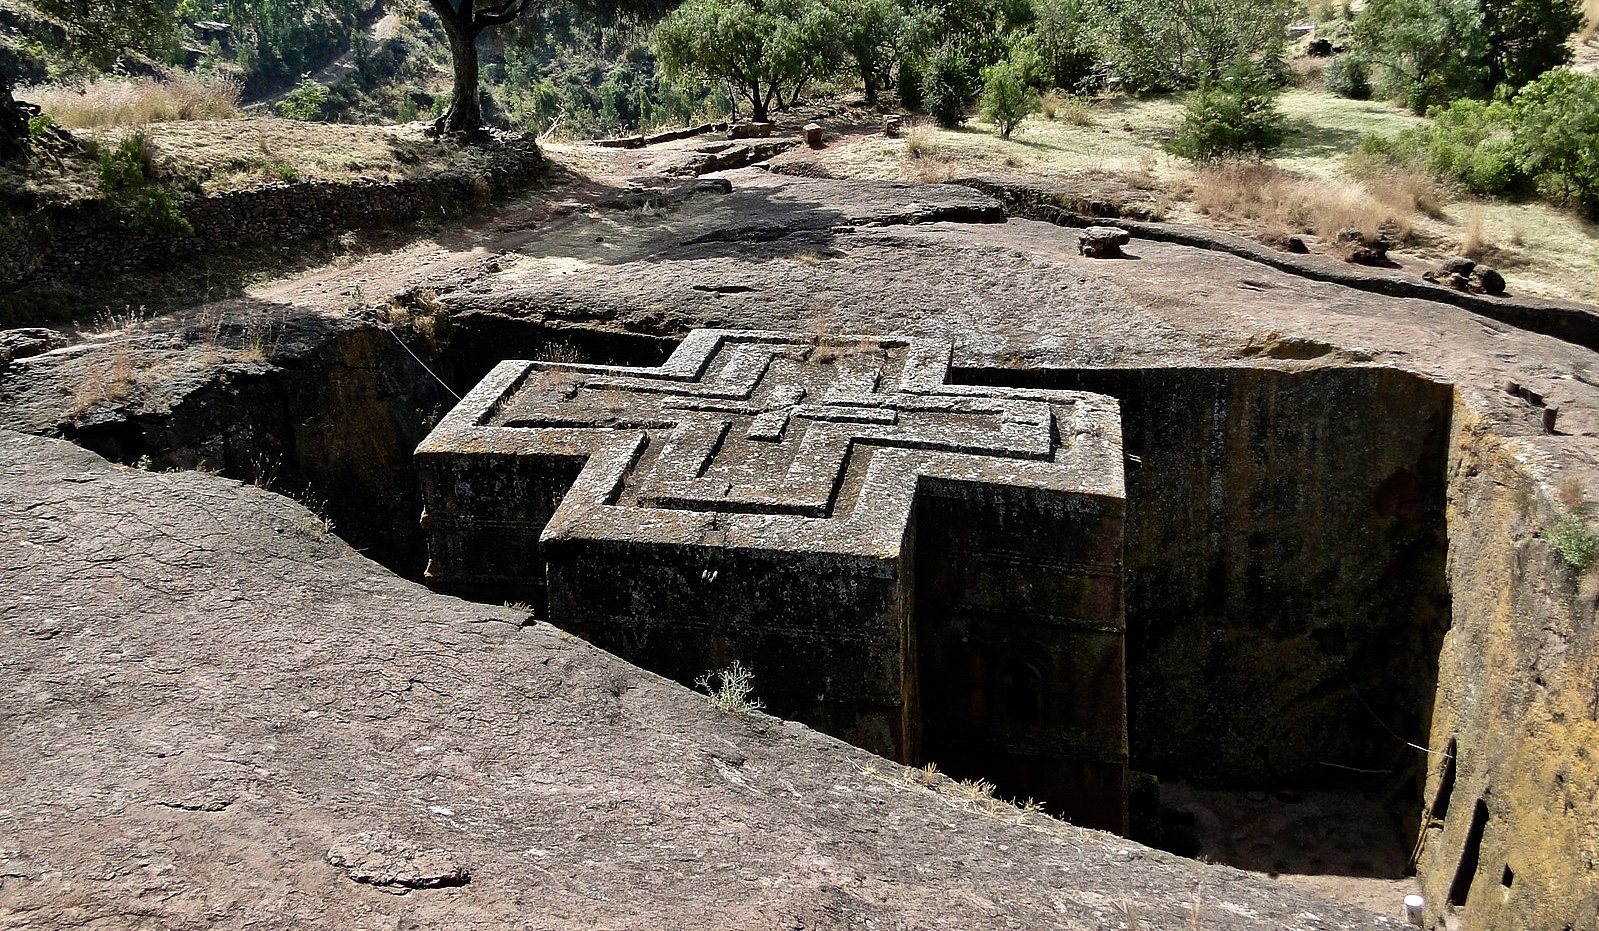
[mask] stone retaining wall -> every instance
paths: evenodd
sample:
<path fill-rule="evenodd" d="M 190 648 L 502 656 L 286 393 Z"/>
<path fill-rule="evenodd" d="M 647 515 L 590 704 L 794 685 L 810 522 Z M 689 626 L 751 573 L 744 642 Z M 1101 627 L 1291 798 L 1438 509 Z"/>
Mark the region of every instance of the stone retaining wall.
<path fill-rule="evenodd" d="M 0 218 L 0 281 L 19 284 L 107 277 L 169 263 L 221 247 L 303 240 L 351 230 L 402 226 L 428 218 L 443 218 L 470 212 L 521 190 L 543 174 L 545 163 L 534 141 L 528 140 L 497 144 L 474 166 L 401 181 L 356 180 L 347 182 L 315 181 L 272 184 L 257 188 L 182 200 L 179 207 L 194 229 L 190 237 L 162 237 L 130 229 L 126 212 L 106 201 L 91 201 Z"/>

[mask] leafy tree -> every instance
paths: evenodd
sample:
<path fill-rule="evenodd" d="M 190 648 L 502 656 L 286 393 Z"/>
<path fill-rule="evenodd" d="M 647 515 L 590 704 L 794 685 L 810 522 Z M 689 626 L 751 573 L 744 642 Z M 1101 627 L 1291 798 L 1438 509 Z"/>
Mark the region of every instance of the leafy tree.
<path fill-rule="evenodd" d="M 981 86 L 980 70 L 959 45 L 952 43 L 940 47 L 927 62 L 921 76 L 920 92 L 923 104 L 939 126 L 953 129 L 965 121 L 967 108 Z"/>
<path fill-rule="evenodd" d="M 1513 88 L 1520 88 L 1551 69 L 1570 63 L 1572 52 L 1567 40 L 1583 24 L 1581 0 L 1481 0 L 1482 23 L 1488 50 L 1488 86 L 1494 88 L 1503 85 Z"/>
<path fill-rule="evenodd" d="M 1167 90 L 1192 86 L 1206 78 L 1219 79 L 1231 62 L 1243 59 L 1260 61 L 1281 56 L 1285 41 L 1286 26 L 1298 7 L 1293 0 L 1082 0 L 1082 10 L 1109 72 L 1129 90 Z"/>
<path fill-rule="evenodd" d="M 1354 22 L 1354 36 L 1361 55 L 1380 68 L 1379 88 L 1390 97 L 1402 100 L 1418 114 L 1461 97 L 1484 97 L 1489 89 L 1486 38 L 1481 29 L 1481 12 L 1475 0 L 1371 0 Z"/>
<path fill-rule="evenodd" d="M 982 69 L 983 90 L 981 101 L 981 108 L 985 118 L 996 125 L 1002 138 L 1008 139 L 1025 116 L 1035 108 L 1036 100 L 1024 85 L 1021 68 L 1009 61 L 1002 61 Z"/>
<path fill-rule="evenodd" d="M 894 66 L 900 57 L 905 15 L 895 0 L 840 0 L 834 6 L 842 20 L 842 42 L 863 84 L 865 98 L 868 103 L 875 103 L 880 89 L 892 81 Z"/>
<path fill-rule="evenodd" d="M 661 22 L 652 35 L 652 45 L 669 79 L 689 74 L 727 83 L 739 97 L 749 102 L 754 120 L 767 121 L 771 108 L 794 102 L 809 81 L 837 72 L 844 64 L 844 49 L 840 20 L 834 10 L 818 0 L 687 0 Z"/>
<path fill-rule="evenodd" d="M 1501 86 L 1514 90 L 1570 60 L 1569 36 L 1583 23 L 1579 0 L 1372 0 L 1355 21 L 1355 41 L 1367 58 L 1384 69 L 1383 91 L 1406 102 L 1418 113 L 1463 97 L 1484 98 Z"/>
<path fill-rule="evenodd" d="M 479 37 L 487 30 L 511 23 L 529 11 L 535 0 L 490 0 L 480 8 L 474 0 L 428 0 L 430 7 L 439 18 L 448 39 L 452 62 L 452 95 L 449 107 L 434 125 L 440 133 L 476 133 L 484 127 L 484 118 L 479 94 L 480 84 Z"/>
<path fill-rule="evenodd" d="M 1033 0 L 1034 21 L 1032 27 L 1032 39 L 1043 81 L 1050 87 L 1056 87 L 1075 92 L 1085 90 L 1095 82 L 1095 72 L 1099 63 L 1098 51 L 1086 12 L 1087 0 Z"/>
<path fill-rule="evenodd" d="M 164 0 L 34 0 L 38 10 L 65 24 L 69 45 L 95 67 L 109 70 L 121 55 L 129 51 L 152 53 L 163 52 L 175 43 L 174 3 Z"/>
<path fill-rule="evenodd" d="M 1286 136 L 1283 116 L 1276 102 L 1277 89 L 1271 85 L 1258 65 L 1244 60 L 1230 66 L 1220 78 L 1207 77 L 1186 97 L 1184 117 L 1177 136 L 1170 145 L 1171 152 L 1196 161 L 1210 161 L 1229 156 L 1244 154 L 1259 156 L 1281 145 Z"/>
<path fill-rule="evenodd" d="M 1522 170 L 1539 177 L 1542 185 L 1574 200 L 1591 214 L 1599 213 L 1599 76 L 1578 74 L 1565 70 L 1551 70 L 1521 90 L 1512 105 L 1517 163 Z"/>

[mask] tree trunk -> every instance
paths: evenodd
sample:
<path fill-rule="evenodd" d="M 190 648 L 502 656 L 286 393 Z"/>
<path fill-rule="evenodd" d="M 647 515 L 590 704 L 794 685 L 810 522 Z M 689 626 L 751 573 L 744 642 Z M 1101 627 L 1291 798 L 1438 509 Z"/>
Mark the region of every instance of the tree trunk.
<path fill-rule="evenodd" d="M 455 134 L 471 134 L 480 131 L 485 126 L 479 96 L 479 58 L 476 43 L 477 33 L 470 27 L 444 20 L 452 54 L 453 76 L 452 101 L 447 111 L 435 124 L 435 132 Z"/>
<path fill-rule="evenodd" d="M 0 72 L 0 162 L 17 161 L 26 161 L 31 153 L 28 121 L 34 108 L 14 100 L 12 81 L 8 74 Z"/>
<path fill-rule="evenodd" d="M 764 97 L 759 88 L 759 82 L 752 84 L 750 97 L 752 105 L 752 111 L 751 118 L 753 122 L 768 122 L 769 99 L 770 91 Z"/>

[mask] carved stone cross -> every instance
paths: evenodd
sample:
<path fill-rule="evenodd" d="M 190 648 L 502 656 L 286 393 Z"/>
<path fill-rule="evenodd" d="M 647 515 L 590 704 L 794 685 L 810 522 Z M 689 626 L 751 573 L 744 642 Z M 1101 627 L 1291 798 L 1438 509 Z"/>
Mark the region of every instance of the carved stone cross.
<path fill-rule="evenodd" d="M 552 621 L 647 668 L 686 682 L 735 658 L 755 671 L 757 692 L 770 708 L 907 763 L 933 760 L 946 772 L 986 775 L 1013 793 L 1048 800 L 1083 823 L 1120 828 L 1126 757 L 1121 580 L 1122 484 L 1119 418 L 1114 400 L 1092 394 L 948 385 L 950 343 L 896 338 L 819 338 L 776 333 L 701 330 L 692 333 L 664 365 L 646 369 L 518 361 L 502 363 L 452 411 L 417 451 L 433 585 L 476 598 L 526 600 Z"/>

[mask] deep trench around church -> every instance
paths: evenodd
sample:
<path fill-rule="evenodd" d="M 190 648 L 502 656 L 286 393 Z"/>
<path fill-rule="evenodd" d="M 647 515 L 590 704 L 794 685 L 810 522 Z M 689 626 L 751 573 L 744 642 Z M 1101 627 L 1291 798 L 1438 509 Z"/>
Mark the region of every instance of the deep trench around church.
<path fill-rule="evenodd" d="M 952 381 L 1001 386 L 1065 388 L 1110 394 L 1121 402 L 1127 469 L 1126 593 L 1130 768 L 1160 779 L 1135 782 L 1133 837 L 1170 850 L 1263 872 L 1400 880 L 1407 873 L 1425 776 L 1425 754 L 1440 644 L 1449 624 L 1444 501 L 1452 388 L 1392 369 L 1356 366 L 1293 371 L 1256 367 L 1047 370 L 954 369 Z M 627 365 L 659 365 L 677 340 L 470 315 L 454 321 L 447 341 L 410 340 L 415 359 L 377 326 L 341 334 L 325 358 L 288 365 L 256 382 L 231 385 L 235 398 L 198 399 L 164 425 L 132 424 L 82 431 L 74 440 L 127 464 L 149 455 L 157 467 L 192 465 L 193 436 L 225 437 L 206 459 L 237 478 L 258 479 L 263 462 L 273 462 L 274 486 L 322 506 L 342 537 L 401 575 L 420 580 L 425 559 L 411 451 L 455 399 L 421 368 L 422 361 L 462 395 L 500 360 L 576 353 L 588 361 Z"/>

